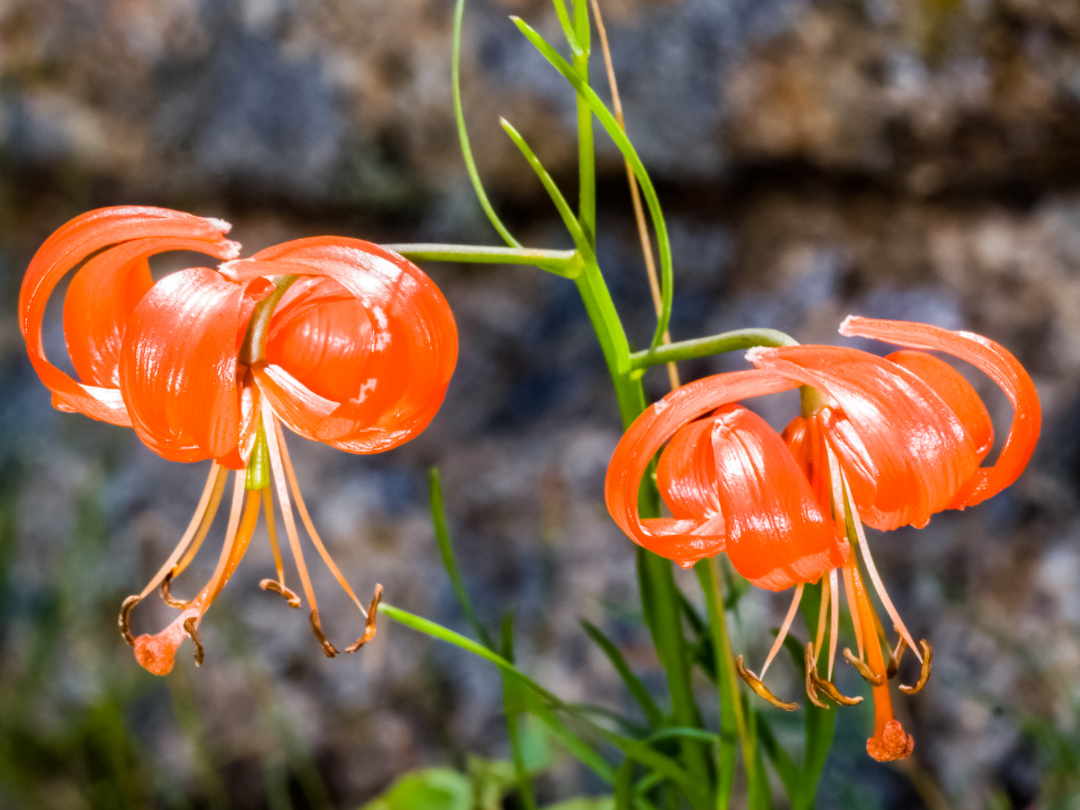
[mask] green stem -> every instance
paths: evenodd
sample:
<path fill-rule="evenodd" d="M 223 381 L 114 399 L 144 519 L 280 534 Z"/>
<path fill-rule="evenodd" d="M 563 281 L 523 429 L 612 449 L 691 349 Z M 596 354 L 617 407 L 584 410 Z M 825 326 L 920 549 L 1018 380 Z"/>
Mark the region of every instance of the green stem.
<path fill-rule="evenodd" d="M 650 367 L 683 360 L 698 358 L 761 346 L 772 347 L 798 345 L 794 339 L 778 330 L 770 329 L 740 329 L 711 336 L 664 345 L 657 348 L 636 352 L 630 355 L 631 367 L 636 370 L 644 370 Z"/>
<path fill-rule="evenodd" d="M 680 600 L 671 562 L 641 548 L 638 555 L 639 577 L 642 587 L 642 600 L 647 622 L 666 675 L 671 697 L 673 718 L 676 725 L 684 727 L 701 727 L 701 716 L 693 696 L 689 653 L 681 623 Z M 640 379 L 631 375 L 629 365 L 629 345 L 599 267 L 593 261 L 587 262 L 577 284 L 607 361 L 624 427 L 628 427 L 645 410 L 646 402 Z M 711 784 L 706 747 L 699 740 L 683 739 L 680 743 L 684 765 L 698 784 Z M 639 510 L 642 517 L 660 517 L 660 498 L 650 476 L 646 476 L 640 495 Z"/>
<path fill-rule="evenodd" d="M 583 263 L 577 252 L 572 250 L 549 250 L 525 248 L 510 248 L 441 244 L 412 244 L 385 245 L 386 248 L 400 254 L 411 261 L 436 261 L 489 264 L 530 265 L 562 277 L 573 279 L 580 274 Z"/>
<path fill-rule="evenodd" d="M 269 330 L 269 324 L 275 309 L 289 287 L 299 279 L 300 275 L 285 275 L 272 278 L 275 288 L 270 294 L 255 305 L 241 347 L 238 358 L 239 364 L 250 366 L 265 359 L 265 346 Z"/>
<path fill-rule="evenodd" d="M 730 805 L 734 771 L 734 747 L 727 742 L 736 734 L 740 741 L 745 763 L 753 760 L 753 743 L 748 728 L 740 694 L 724 604 L 723 589 L 718 560 L 714 557 L 695 565 L 695 570 L 705 596 L 713 642 L 719 697 L 721 708 L 720 724 L 721 734 L 719 772 L 716 805 L 717 810 L 726 810 Z"/>
<path fill-rule="evenodd" d="M 596 218 L 595 148 L 593 126 L 593 114 L 587 100 L 578 93 L 576 97 L 579 156 L 579 221 L 591 245 L 595 246 Z M 577 47 L 573 53 L 573 66 L 579 76 L 588 84 L 591 33 L 587 2 L 583 0 L 574 0 L 574 28 Z"/>

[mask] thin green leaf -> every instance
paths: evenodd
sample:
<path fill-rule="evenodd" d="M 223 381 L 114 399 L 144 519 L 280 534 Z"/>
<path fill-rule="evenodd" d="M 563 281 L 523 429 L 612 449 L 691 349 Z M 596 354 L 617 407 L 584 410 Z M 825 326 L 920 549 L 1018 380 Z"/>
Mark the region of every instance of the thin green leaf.
<path fill-rule="evenodd" d="M 664 723 L 663 714 L 642 682 L 632 671 L 621 652 L 613 642 L 595 626 L 586 620 L 580 621 L 589 636 L 603 651 L 628 689 L 632 696 L 644 713 L 650 725 L 654 728 L 660 727 Z"/>
<path fill-rule="evenodd" d="M 521 152 L 537 175 L 556 207 L 579 252 L 587 263 L 595 263 L 595 258 L 590 241 L 554 181 L 524 139 L 510 123 L 504 119 L 500 119 L 500 124 Z"/>
<path fill-rule="evenodd" d="M 429 488 L 430 506 L 434 530 L 442 561 L 458 601 L 467 621 L 482 643 L 490 650 L 496 649 L 492 638 L 481 622 L 471 603 L 454 554 L 446 522 L 439 470 L 433 466 L 429 473 Z"/>
<path fill-rule="evenodd" d="M 793 810 L 813 810 L 815 794 L 831 748 L 834 735 L 837 711 L 823 709 L 808 703 L 806 710 L 805 730 L 806 744 L 801 777 L 797 796 L 792 796 Z M 811 638 L 816 635 L 820 608 L 821 588 L 820 584 L 805 589 L 801 607 Z M 799 665 L 805 675 L 805 659 L 801 659 Z"/>
<path fill-rule="evenodd" d="M 574 28 L 574 25 L 569 17 L 564 0 L 553 0 L 553 4 L 561 27 L 573 54 L 578 55 L 581 51 Z"/>
<path fill-rule="evenodd" d="M 797 796 L 801 780 L 801 772 L 787 753 L 779 744 L 765 717 L 760 712 L 757 716 L 757 731 L 760 744 L 781 780 L 789 797 Z"/>
<path fill-rule="evenodd" d="M 452 45 L 452 90 L 456 124 L 463 157 L 469 177 L 479 202 L 492 225 L 507 244 L 513 247 L 521 247 L 520 243 L 512 236 L 494 210 L 481 181 L 472 153 L 464 116 L 460 84 L 460 59 L 462 28 L 465 0 L 457 0 L 455 8 Z"/>
<path fill-rule="evenodd" d="M 533 45 L 573 86 L 579 95 L 587 104 L 630 165 L 638 181 L 649 208 L 656 236 L 661 266 L 661 310 L 656 331 L 650 346 L 655 349 L 660 346 L 670 321 L 672 297 L 672 262 L 670 242 L 663 216 L 654 187 L 643 164 L 630 141 L 619 125 L 618 121 L 588 84 L 587 80 L 532 28 L 520 18 L 511 17 L 515 24 Z"/>

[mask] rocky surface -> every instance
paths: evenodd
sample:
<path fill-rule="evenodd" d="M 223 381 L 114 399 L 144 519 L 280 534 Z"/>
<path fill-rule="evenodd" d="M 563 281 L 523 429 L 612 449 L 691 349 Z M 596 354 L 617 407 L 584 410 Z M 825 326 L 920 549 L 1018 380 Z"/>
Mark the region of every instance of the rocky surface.
<path fill-rule="evenodd" d="M 144 583 L 185 525 L 205 473 L 156 459 L 126 431 L 54 412 L 25 358 L 13 311 L 22 271 L 37 245 L 66 218 L 101 204 L 152 203 L 230 219 L 247 250 L 310 233 L 337 233 L 388 242 L 495 243 L 467 184 L 454 131 L 449 76 L 451 5 L 447 0 L 99 0 L 0 0 L 0 296 L 0 445 L 4 474 L 0 567 L 0 687 L 21 706 L 2 729 L 1 751 L 22 751 L 39 787 L 0 770 L 0 798 L 33 796 L 42 807 L 95 807 L 88 785 L 118 767 L 143 804 L 254 807 L 283 787 L 299 806 L 355 806 L 409 767 L 506 754 L 497 676 L 482 663 L 388 623 L 358 658 L 323 661 L 301 617 L 255 587 L 273 563 L 260 543 L 206 621 L 207 666 L 183 666 L 168 684 L 141 674 L 112 630 L 117 603 Z M 976 509 L 936 517 L 928 528 L 875 538 L 876 559 L 913 631 L 936 643 L 936 678 L 918 698 L 900 701 L 918 746 L 908 769 L 868 768 L 862 749 L 867 717 L 846 713 L 820 799 L 822 807 L 1027 807 L 1075 792 L 1080 606 L 1080 420 L 1080 6 L 1071 0 L 604 0 L 603 6 L 630 132 L 661 192 L 676 254 L 676 339 L 752 325 L 778 327 L 805 342 L 832 342 L 846 313 L 908 318 L 980 332 L 1013 349 L 1033 374 L 1044 404 L 1044 439 L 1032 467 L 1011 491 Z M 576 624 L 581 615 L 610 628 L 642 671 L 656 671 L 640 633 L 603 607 L 634 600 L 633 554 L 601 507 L 603 470 L 620 433 L 602 362 L 572 285 L 523 269 L 432 266 L 427 268 L 447 294 L 461 327 L 462 360 L 442 412 L 424 436 L 384 457 L 352 457 L 294 441 L 298 471 L 324 537 L 360 592 L 381 580 L 391 603 L 462 629 L 463 622 L 438 560 L 426 511 L 426 468 L 441 466 L 451 528 L 478 607 L 494 626 L 504 609 L 515 610 L 521 663 L 568 699 L 610 701 L 616 678 Z M 539 0 L 473 0 L 466 15 L 462 77 L 473 150 L 490 193 L 523 243 L 568 245 L 535 179 L 496 123 L 501 114 L 521 130 L 568 193 L 575 187 L 574 97 L 506 19 L 515 13 L 552 37 L 558 31 L 550 5 Z M 634 340 L 645 341 L 653 323 L 617 152 L 601 137 L 600 257 Z M 759 653 L 785 605 L 760 593 L 746 600 L 747 650 Z M 319 574 L 329 632 L 344 639 L 359 627 L 330 577 Z M 599 787 L 565 765 L 540 787 L 551 798 Z M 684 379 L 739 364 L 726 358 L 683 364 Z M 91 751 L 110 738 L 128 765 L 102 765 Z M 976 381 L 1004 424 L 1009 406 L 988 381 Z M 790 412 L 784 402 L 765 414 L 780 425 Z M 149 609 L 138 618 L 148 629 L 165 617 Z M 654 395 L 665 391 L 659 371 L 647 379 Z M 48 346 L 63 353 L 57 328 Z"/>

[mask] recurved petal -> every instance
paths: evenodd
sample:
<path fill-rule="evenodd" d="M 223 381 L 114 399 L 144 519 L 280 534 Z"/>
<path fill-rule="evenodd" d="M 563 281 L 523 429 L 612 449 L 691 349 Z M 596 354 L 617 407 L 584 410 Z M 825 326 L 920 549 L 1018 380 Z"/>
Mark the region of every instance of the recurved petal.
<path fill-rule="evenodd" d="M 843 442 L 831 443 L 846 471 L 873 469 L 876 476 L 872 502 L 859 504 L 859 490 L 852 492 L 866 523 L 880 529 L 891 529 L 903 525 L 925 526 L 932 514 L 946 508 L 979 464 L 974 445 L 958 417 L 927 383 L 903 367 L 865 352 L 841 347 L 817 346 L 793 346 L 752 349 L 747 356 L 756 366 L 825 392 L 837 403 L 856 435 Z M 858 451 L 861 445 L 866 455 L 847 455 L 847 450 Z"/>
<path fill-rule="evenodd" d="M 105 251 L 95 258 L 104 262 L 113 247 L 132 240 L 149 239 L 160 241 L 146 255 L 172 249 L 175 241 L 196 240 L 179 249 L 194 249 L 221 259 L 237 256 L 239 246 L 225 239 L 230 226 L 218 220 L 205 219 L 165 209 L 138 207 L 114 207 L 91 211 L 70 221 L 50 236 L 34 256 L 23 279 L 19 301 L 20 325 L 31 362 L 42 380 L 52 393 L 54 405 L 61 410 L 78 411 L 94 418 L 124 425 L 131 424 L 119 394 L 113 387 L 78 382 L 49 362 L 43 349 L 42 322 L 48 299 L 62 277 L 96 252 Z M 81 375 L 88 366 L 85 357 L 79 359 Z M 91 371 L 102 381 L 108 377 L 103 372 Z M 107 360 L 98 365 L 107 371 Z M 130 287 L 124 295 L 132 295 Z"/>
<path fill-rule="evenodd" d="M 976 504 L 993 496 L 1016 480 L 1029 461 L 1038 439 L 1041 427 L 1041 408 L 1034 384 L 1024 368 L 1014 356 L 997 343 L 979 335 L 965 331 L 955 332 L 928 325 L 908 322 L 877 320 L 851 316 L 840 327 L 841 334 L 871 338 L 918 349 L 944 351 L 969 363 L 987 374 L 1006 394 L 1014 408 L 1014 417 L 1002 449 L 994 466 L 976 469 L 950 504 L 950 508 L 962 508 Z"/>
<path fill-rule="evenodd" d="M 450 308 L 438 288 L 422 271 L 400 256 L 371 243 L 336 237 L 320 237 L 287 243 L 262 251 L 251 259 L 225 263 L 221 271 L 240 281 L 261 276 L 295 274 L 332 278 L 360 304 L 366 316 L 366 327 L 356 307 L 339 304 L 340 310 L 316 327 L 314 309 L 299 319 L 307 325 L 293 334 L 295 352 L 288 362 L 280 355 L 276 371 L 265 369 L 277 381 L 277 389 L 267 391 L 267 397 L 293 396 L 306 378 L 320 387 L 278 412 L 295 432 L 350 452 L 364 453 L 381 452 L 408 440 L 425 428 L 440 406 L 457 360 L 457 331 Z M 354 325 L 358 332 L 318 357 L 301 333 L 305 330 L 339 333 L 333 322 Z M 329 399 L 337 404 L 329 414 L 320 406 L 310 410 L 306 403 Z M 332 386 L 325 381 L 340 377 Z"/>
<path fill-rule="evenodd" d="M 716 483 L 727 532 L 726 552 L 734 568 L 756 586 L 772 590 L 781 590 L 800 582 L 814 582 L 825 572 L 846 562 L 848 550 L 846 542 L 840 539 L 820 509 L 807 479 L 780 436 L 755 414 L 740 406 L 728 406 L 713 420 L 710 441 L 714 457 Z"/>
<path fill-rule="evenodd" d="M 704 517 L 721 513 L 716 478 L 717 472 L 710 439 L 714 420 L 710 418 L 703 418 L 685 425 L 674 434 L 661 454 L 657 466 L 657 485 L 662 498 L 676 519 L 690 519 L 700 523 Z"/>
<path fill-rule="evenodd" d="M 141 300 L 129 317 L 120 358 L 121 389 L 135 429 L 146 445 L 170 461 L 193 461 L 212 458 L 237 469 L 244 465 L 237 450 L 241 437 L 242 416 L 237 368 L 237 341 L 245 326 L 243 289 L 208 268 L 194 268 L 171 274 L 157 283 Z"/>
<path fill-rule="evenodd" d="M 642 478 L 655 453 L 683 426 L 724 405 L 748 398 L 793 389 L 798 383 L 761 371 L 740 371 L 708 377 L 678 388 L 648 408 L 627 430 L 618 445 L 608 468 L 605 484 L 605 500 L 612 518 L 634 542 L 684 566 L 723 550 L 726 536 L 721 521 L 710 524 L 704 515 L 700 521 L 685 520 L 661 521 L 654 519 L 642 520 L 638 508 L 638 494 Z"/>

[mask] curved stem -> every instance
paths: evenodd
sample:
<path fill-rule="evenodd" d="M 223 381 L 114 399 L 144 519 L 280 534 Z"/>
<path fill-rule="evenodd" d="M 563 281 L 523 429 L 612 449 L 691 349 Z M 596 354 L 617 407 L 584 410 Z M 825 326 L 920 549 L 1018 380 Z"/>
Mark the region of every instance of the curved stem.
<path fill-rule="evenodd" d="M 417 243 L 413 244 L 384 245 L 384 247 L 397 253 L 412 261 L 438 261 L 468 263 L 530 265 L 562 277 L 573 279 L 579 275 L 584 264 L 576 250 L 550 250 L 527 248 L 509 248 L 444 244 Z"/>
<path fill-rule="evenodd" d="M 760 346 L 772 347 L 798 345 L 794 339 L 778 330 L 768 329 L 740 329 L 712 336 L 663 345 L 657 348 L 636 352 L 630 355 L 630 366 L 636 370 L 644 370 L 650 367 L 676 361 L 698 358 Z"/>

